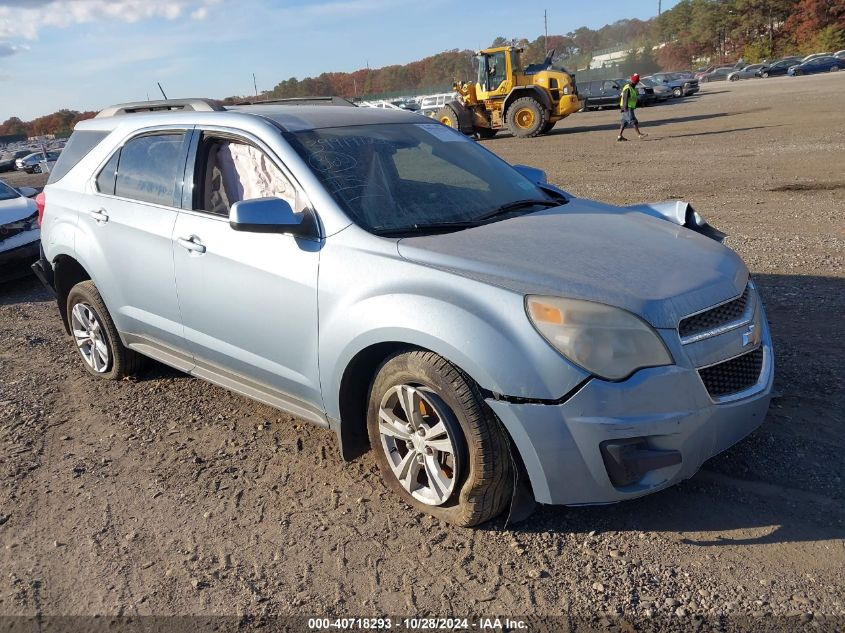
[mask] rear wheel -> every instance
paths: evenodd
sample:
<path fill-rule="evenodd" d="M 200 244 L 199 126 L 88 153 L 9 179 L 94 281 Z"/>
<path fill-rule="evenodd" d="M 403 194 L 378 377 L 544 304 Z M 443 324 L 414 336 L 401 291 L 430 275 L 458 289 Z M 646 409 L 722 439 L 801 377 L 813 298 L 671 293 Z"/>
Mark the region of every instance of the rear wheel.
<path fill-rule="evenodd" d="M 761 78 L 767 78 L 769 77 L 769 73 L 767 72 L 763 72 L 761 76 L 763 77 Z"/>
<path fill-rule="evenodd" d="M 830 72 L 835 72 L 839 71 L 839 67 L 835 65 L 830 68 Z"/>
<path fill-rule="evenodd" d="M 69 324 L 75 345 L 82 358 L 86 370 L 95 377 L 116 380 L 137 372 L 142 366 L 144 357 L 123 345 L 106 307 L 94 283 L 89 280 L 78 283 L 70 290 L 67 300 L 67 311 Z"/>
<path fill-rule="evenodd" d="M 420 350 L 400 353 L 387 360 L 380 368 L 371 386 L 367 418 L 369 438 L 385 483 L 408 503 L 417 509 L 459 526 L 473 526 L 494 518 L 505 509 L 512 492 L 513 474 L 507 438 L 494 414 L 486 407 L 476 384 L 453 365 L 438 355 Z"/>
<path fill-rule="evenodd" d="M 507 110 L 506 116 L 508 127 L 513 134 L 518 137 L 523 138 L 535 137 L 541 133 L 547 121 L 548 116 L 544 107 L 535 99 L 531 97 L 522 97 L 514 101 Z"/>

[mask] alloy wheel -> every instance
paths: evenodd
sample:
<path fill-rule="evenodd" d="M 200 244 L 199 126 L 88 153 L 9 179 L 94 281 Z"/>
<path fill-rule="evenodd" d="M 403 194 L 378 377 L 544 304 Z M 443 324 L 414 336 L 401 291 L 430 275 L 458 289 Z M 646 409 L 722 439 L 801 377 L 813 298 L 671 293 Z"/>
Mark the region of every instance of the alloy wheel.
<path fill-rule="evenodd" d="M 98 373 L 103 373 L 108 370 L 110 357 L 104 331 L 97 315 L 88 303 L 78 303 L 73 306 L 71 313 L 71 330 L 77 346 L 85 362 Z"/>
<path fill-rule="evenodd" d="M 454 418 L 450 409 L 436 394 L 422 386 L 403 384 L 390 388 L 382 399 L 379 410 L 379 433 L 382 447 L 393 472 L 404 489 L 416 499 L 426 505 L 439 506 L 448 501 L 455 489 L 459 473 L 459 454 L 455 443 Z"/>

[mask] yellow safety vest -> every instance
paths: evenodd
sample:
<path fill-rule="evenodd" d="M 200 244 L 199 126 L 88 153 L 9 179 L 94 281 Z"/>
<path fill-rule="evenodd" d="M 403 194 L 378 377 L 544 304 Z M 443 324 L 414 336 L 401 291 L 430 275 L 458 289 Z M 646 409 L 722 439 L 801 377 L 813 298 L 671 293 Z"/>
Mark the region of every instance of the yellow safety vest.
<path fill-rule="evenodd" d="M 637 107 L 638 101 L 638 97 L 636 89 L 632 84 L 628 83 L 623 88 L 620 94 L 620 108 L 624 108 L 625 100 L 627 90 L 627 101 L 629 110 Z"/>

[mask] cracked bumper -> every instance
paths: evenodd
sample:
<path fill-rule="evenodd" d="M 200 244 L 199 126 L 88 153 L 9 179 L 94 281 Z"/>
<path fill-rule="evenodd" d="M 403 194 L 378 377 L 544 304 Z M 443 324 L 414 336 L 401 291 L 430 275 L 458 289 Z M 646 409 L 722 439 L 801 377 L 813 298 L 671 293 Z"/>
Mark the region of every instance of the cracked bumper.
<path fill-rule="evenodd" d="M 536 500 L 541 503 L 570 505 L 611 503 L 646 495 L 692 477 L 705 461 L 742 439 L 762 424 L 769 406 L 774 370 L 770 335 L 766 326 L 762 342 L 765 360 L 759 383 L 742 397 L 728 402 L 716 403 L 711 399 L 695 369 L 679 365 L 641 370 L 625 382 L 613 383 L 593 379 L 561 405 L 517 404 L 492 399 L 487 402 L 508 430 L 525 464 Z M 600 451 L 602 441 L 644 437 L 649 449 L 660 451 L 678 451 L 682 457 L 680 463 L 650 471 L 634 484 L 619 488 L 612 483 Z"/>

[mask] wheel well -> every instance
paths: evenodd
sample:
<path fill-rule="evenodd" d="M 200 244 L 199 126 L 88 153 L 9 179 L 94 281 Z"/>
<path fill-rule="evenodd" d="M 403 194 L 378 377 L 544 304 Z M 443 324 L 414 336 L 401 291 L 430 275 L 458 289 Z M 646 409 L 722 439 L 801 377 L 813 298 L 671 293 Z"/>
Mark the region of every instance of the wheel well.
<path fill-rule="evenodd" d="M 67 312 L 67 298 L 70 291 L 77 283 L 91 279 L 90 275 L 87 272 L 76 260 L 69 256 L 63 255 L 59 255 L 55 260 L 53 265 L 54 269 L 54 280 L 59 311 L 64 325 L 67 332 L 70 333 L 70 329 Z"/>
<path fill-rule="evenodd" d="M 367 452 L 370 448 L 367 430 L 367 403 L 370 387 L 378 369 L 385 360 L 400 351 L 416 349 L 406 343 L 396 342 L 383 342 L 366 348 L 357 353 L 345 368 L 340 384 L 339 397 L 339 407 L 341 422 L 339 428 L 339 436 L 342 458 L 349 461 Z"/>
<path fill-rule="evenodd" d="M 503 113 L 507 116 L 507 111 L 511 104 L 516 100 L 523 97 L 531 97 L 538 101 L 543 107 L 550 111 L 552 110 L 552 105 L 548 94 L 543 90 L 536 86 L 526 86 L 513 89 L 508 95 L 503 104 Z"/>

